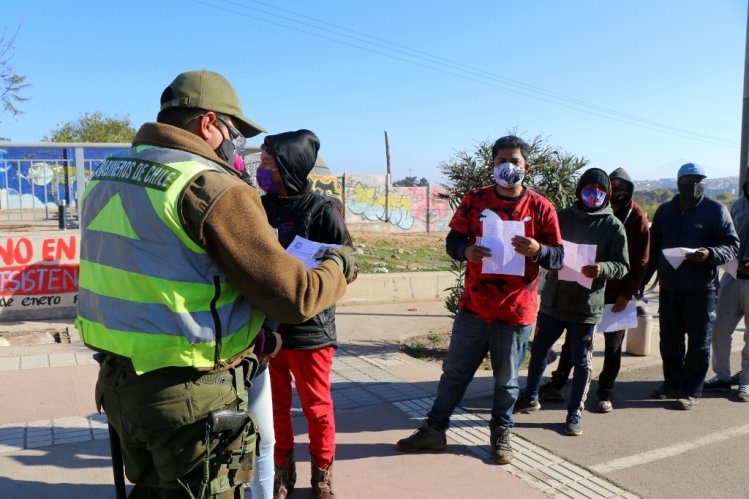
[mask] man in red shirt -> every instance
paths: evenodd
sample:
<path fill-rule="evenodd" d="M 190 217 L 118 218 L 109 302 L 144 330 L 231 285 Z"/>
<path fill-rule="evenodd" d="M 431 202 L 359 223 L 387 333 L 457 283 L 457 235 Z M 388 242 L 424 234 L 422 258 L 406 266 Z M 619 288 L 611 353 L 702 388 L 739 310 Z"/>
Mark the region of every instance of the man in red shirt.
<path fill-rule="evenodd" d="M 497 140 L 492 148 L 494 185 L 473 190 L 463 198 L 450 223 L 451 230 L 447 237 L 447 252 L 454 260 L 467 261 L 464 293 L 460 299 L 449 349 L 445 360 L 436 398 L 423 426 L 412 435 L 399 441 L 397 445 L 400 451 L 443 450 L 446 446 L 446 433 L 452 413 L 461 400 L 468 385 L 485 356 L 489 351 L 495 380 L 491 422 L 491 445 L 494 459 L 500 464 L 510 463 L 513 457 L 510 441 L 511 430 L 514 424 L 511 412 L 519 394 L 518 372 L 525 355 L 528 340 L 538 309 L 538 284 L 539 268 L 560 269 L 563 261 L 563 247 L 555 208 L 549 200 L 525 187 L 522 181 L 531 165 L 527 161 L 529 145 L 516 136 L 506 136 Z M 523 275 L 491 274 L 482 272 L 482 260 L 491 257 L 491 250 L 476 241 L 483 235 L 482 216 L 487 209 L 506 221 L 523 222 L 525 235 L 513 237 L 510 242 L 515 252 L 525 257 Z"/>

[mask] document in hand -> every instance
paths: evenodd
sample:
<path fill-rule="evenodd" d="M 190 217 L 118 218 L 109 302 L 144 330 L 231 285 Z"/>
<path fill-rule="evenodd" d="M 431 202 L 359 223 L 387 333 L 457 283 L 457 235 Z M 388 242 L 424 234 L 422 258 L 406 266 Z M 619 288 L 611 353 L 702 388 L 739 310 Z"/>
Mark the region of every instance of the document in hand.
<path fill-rule="evenodd" d="M 677 248 L 666 248 L 662 250 L 664 256 L 672 267 L 676 270 L 684 260 L 687 253 L 691 253 L 696 250 L 693 248 L 675 247 Z"/>
<path fill-rule="evenodd" d="M 719 266 L 721 268 L 735 279 L 737 278 L 738 264 L 738 259 L 732 259 L 724 264 Z"/>
<path fill-rule="evenodd" d="M 613 304 L 605 304 L 601 321 L 597 326 L 596 330 L 604 333 L 618 331 L 636 327 L 638 326 L 636 307 L 636 301 L 630 300 L 622 311 L 615 313 L 611 311 Z"/>
<path fill-rule="evenodd" d="M 326 248 L 341 248 L 343 245 L 320 243 L 311 241 L 298 235 L 297 235 L 287 249 L 288 253 L 302 261 L 306 268 L 313 268 L 318 266 L 321 261 L 315 257 L 320 257 Z"/>
<path fill-rule="evenodd" d="M 576 282 L 585 288 L 590 289 L 592 285 L 593 279 L 584 276 L 581 271 L 582 267 L 587 265 L 591 265 L 595 263 L 596 245 L 584 244 L 578 244 L 563 240 L 564 253 L 563 266 L 559 271 L 558 275 L 558 279 L 568 281 Z"/>
<path fill-rule="evenodd" d="M 510 242 L 515 235 L 525 236 L 525 224 L 521 221 L 504 221 L 495 213 L 489 209 L 482 211 L 482 234 L 481 245 L 487 247 L 491 250 L 492 256 L 482 260 L 482 273 L 524 276 L 525 272 L 525 257 L 516 252 Z"/>

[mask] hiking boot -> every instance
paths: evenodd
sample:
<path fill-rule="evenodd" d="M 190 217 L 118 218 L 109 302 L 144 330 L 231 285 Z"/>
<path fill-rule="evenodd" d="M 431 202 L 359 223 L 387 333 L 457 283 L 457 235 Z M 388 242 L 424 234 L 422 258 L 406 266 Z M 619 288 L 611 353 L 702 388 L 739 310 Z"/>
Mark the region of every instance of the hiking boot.
<path fill-rule="evenodd" d="M 740 371 L 731 376 L 730 381 L 730 382 L 732 386 L 739 385 L 740 385 L 740 377 L 741 371 Z"/>
<path fill-rule="evenodd" d="M 540 386 L 539 391 L 539 401 L 542 401 L 554 403 L 564 403 L 564 396 L 562 393 L 561 389 L 555 388 L 552 382 L 547 382 Z"/>
<path fill-rule="evenodd" d="M 704 382 L 703 386 L 703 390 L 708 391 L 730 391 L 732 386 L 730 380 L 721 380 L 717 375 L 712 378 Z"/>
<path fill-rule="evenodd" d="M 537 411 L 541 409 L 541 405 L 538 400 L 534 400 L 522 397 L 517 400 L 512 413 L 522 413 L 526 414 Z"/>
<path fill-rule="evenodd" d="M 327 499 L 334 498 L 335 494 L 333 490 L 333 460 L 324 468 L 319 467 L 315 458 L 311 456 L 311 484 L 314 497 L 322 499 Z"/>
<path fill-rule="evenodd" d="M 680 389 L 669 387 L 665 385 L 660 385 L 662 386 L 651 393 L 651 398 L 664 400 L 671 399 L 678 399 L 681 395 Z"/>
<path fill-rule="evenodd" d="M 607 413 L 612 411 L 613 410 L 613 406 L 611 401 L 609 400 L 600 400 L 596 406 L 596 410 L 601 413 Z"/>
<path fill-rule="evenodd" d="M 513 458 L 513 452 L 510 441 L 511 437 L 511 429 L 504 426 L 500 426 L 491 429 L 491 447 L 492 455 L 496 463 L 501 464 L 509 464 Z"/>
<path fill-rule="evenodd" d="M 741 402 L 749 402 L 749 385 L 741 384 L 740 383 L 737 394 L 737 399 Z"/>
<path fill-rule="evenodd" d="M 582 425 L 581 416 L 580 412 L 572 412 L 567 415 L 565 426 L 565 434 L 573 436 L 580 436 L 583 432 Z"/>
<path fill-rule="evenodd" d="M 428 421 L 424 420 L 422 427 L 417 430 L 409 437 L 402 439 L 397 442 L 397 449 L 403 452 L 416 452 L 425 450 L 440 451 L 446 447 L 446 432 L 434 428 L 429 426 Z"/>
<path fill-rule="evenodd" d="M 274 478 L 274 492 L 273 499 L 285 499 L 294 489 L 297 476 L 295 462 L 293 452 L 287 456 L 285 463 L 281 466 L 274 464 L 275 469 Z"/>
<path fill-rule="evenodd" d="M 691 410 L 698 402 L 698 398 L 694 397 L 682 397 L 674 401 L 673 406 L 678 409 L 683 410 Z"/>

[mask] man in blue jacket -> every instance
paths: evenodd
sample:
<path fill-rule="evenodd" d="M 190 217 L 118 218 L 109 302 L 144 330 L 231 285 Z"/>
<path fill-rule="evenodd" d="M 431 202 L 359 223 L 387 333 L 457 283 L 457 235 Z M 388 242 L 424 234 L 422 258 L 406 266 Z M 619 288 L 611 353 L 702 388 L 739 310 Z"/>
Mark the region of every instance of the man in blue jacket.
<path fill-rule="evenodd" d="M 718 266 L 736 258 L 739 247 L 739 240 L 727 209 L 721 204 L 705 196 L 703 181 L 706 175 L 702 167 L 693 163 L 686 163 L 679 168 L 677 178 L 678 194 L 656 210 L 651 227 L 651 241 L 648 271 L 642 283 L 646 284 L 657 269 L 660 283 L 659 302 L 660 350 L 663 363 L 664 384 L 652 394 L 653 398 L 675 399 L 674 407 L 687 411 L 695 406 L 701 394 L 709 363 L 711 337 L 716 314 Z M 670 248 L 689 248 L 684 261 L 672 264 L 664 257 L 663 250 Z M 685 349 L 685 334 L 688 342 Z"/>

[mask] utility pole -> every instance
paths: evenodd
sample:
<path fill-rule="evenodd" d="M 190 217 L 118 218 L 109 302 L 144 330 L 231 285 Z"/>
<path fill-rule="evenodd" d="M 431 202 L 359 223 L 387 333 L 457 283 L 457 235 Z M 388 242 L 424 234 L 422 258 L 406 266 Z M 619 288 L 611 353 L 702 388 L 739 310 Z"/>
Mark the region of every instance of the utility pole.
<path fill-rule="evenodd" d="M 386 162 L 386 177 L 385 188 L 386 192 L 385 207 L 385 222 L 389 221 L 389 192 L 391 180 L 391 168 L 390 159 L 389 144 L 388 135 L 387 131 L 384 131 L 385 142 Z"/>
<path fill-rule="evenodd" d="M 741 189 L 745 182 L 746 172 L 749 165 L 749 7 L 747 13 L 747 27 L 745 47 L 744 89 L 743 94 L 742 119 L 741 139 L 740 150 L 740 159 L 739 184 L 738 188 L 739 196 L 741 195 Z"/>

